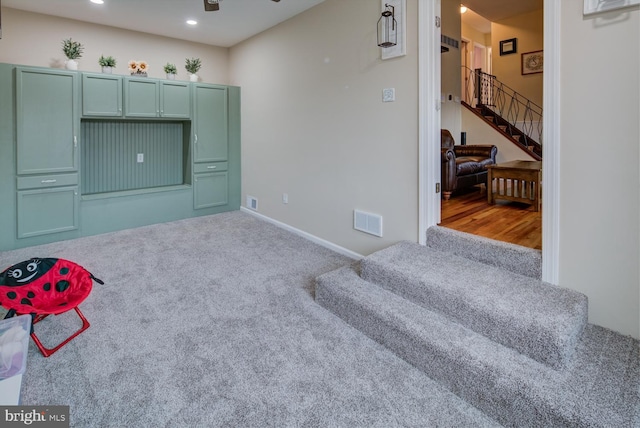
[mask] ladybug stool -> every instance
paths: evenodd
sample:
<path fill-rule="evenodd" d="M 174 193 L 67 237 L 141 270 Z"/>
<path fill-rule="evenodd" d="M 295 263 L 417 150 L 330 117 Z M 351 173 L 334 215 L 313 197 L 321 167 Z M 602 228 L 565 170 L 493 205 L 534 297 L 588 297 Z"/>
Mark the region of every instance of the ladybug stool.
<path fill-rule="evenodd" d="M 15 315 L 30 314 L 33 318 L 31 336 L 34 342 L 45 358 L 51 355 L 90 326 L 78 306 L 91 292 L 93 279 L 100 284 L 104 283 L 82 267 L 73 262 L 67 260 L 54 258 L 33 258 L 14 265 L 8 268 L 0 274 L 0 305 L 9 310 L 5 318 L 11 317 Z M 34 332 L 33 325 L 50 315 L 57 315 L 73 309 L 82 321 L 82 327 L 61 343 L 51 349 L 44 347 Z"/>

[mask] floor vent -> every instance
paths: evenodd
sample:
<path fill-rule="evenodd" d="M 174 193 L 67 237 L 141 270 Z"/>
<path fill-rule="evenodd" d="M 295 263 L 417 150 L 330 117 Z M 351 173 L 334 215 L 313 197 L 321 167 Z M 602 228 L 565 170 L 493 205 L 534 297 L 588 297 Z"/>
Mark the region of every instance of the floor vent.
<path fill-rule="evenodd" d="M 258 211 L 258 199 L 252 196 L 247 196 L 246 199 L 246 207 L 252 210 L 257 211 Z"/>
<path fill-rule="evenodd" d="M 374 214 L 368 213 L 358 210 L 354 210 L 354 229 L 370 234 L 380 237 L 383 237 L 382 230 L 383 232 L 382 225 L 383 220 L 381 215 Z"/>

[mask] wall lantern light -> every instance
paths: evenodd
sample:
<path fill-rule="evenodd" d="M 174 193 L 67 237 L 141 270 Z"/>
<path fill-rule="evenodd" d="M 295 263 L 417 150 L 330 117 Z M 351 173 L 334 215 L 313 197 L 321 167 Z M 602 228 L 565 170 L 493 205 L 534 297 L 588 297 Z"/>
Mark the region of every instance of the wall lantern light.
<path fill-rule="evenodd" d="M 379 47 L 386 48 L 392 47 L 397 45 L 398 29 L 398 24 L 395 18 L 395 7 L 385 3 L 385 9 L 382 13 L 377 24 L 377 43 Z"/>

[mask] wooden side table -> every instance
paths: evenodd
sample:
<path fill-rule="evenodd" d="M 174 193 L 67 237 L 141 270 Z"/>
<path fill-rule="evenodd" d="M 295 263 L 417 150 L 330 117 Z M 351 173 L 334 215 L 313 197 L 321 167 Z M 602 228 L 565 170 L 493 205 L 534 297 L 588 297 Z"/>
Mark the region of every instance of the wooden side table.
<path fill-rule="evenodd" d="M 488 168 L 487 187 L 488 203 L 493 205 L 496 199 L 501 199 L 525 203 L 532 205 L 536 211 L 540 211 L 541 201 L 541 193 L 542 161 L 527 161 L 517 160 L 489 166 Z"/>

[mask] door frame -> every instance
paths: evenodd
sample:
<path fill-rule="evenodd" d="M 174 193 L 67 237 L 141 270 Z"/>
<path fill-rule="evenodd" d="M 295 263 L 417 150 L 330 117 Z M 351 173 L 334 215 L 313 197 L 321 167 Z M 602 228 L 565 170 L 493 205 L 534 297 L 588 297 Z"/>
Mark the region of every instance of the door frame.
<path fill-rule="evenodd" d="M 426 229 L 440 223 L 441 196 L 438 191 L 440 186 L 440 91 L 440 64 L 440 20 L 441 0 L 430 2 L 418 2 L 419 104 L 418 108 L 419 120 L 419 144 L 418 148 L 419 160 L 418 243 L 426 245 Z M 553 0 L 544 0 L 544 36 L 545 68 L 543 80 L 543 110 L 545 114 L 543 133 L 543 140 L 545 144 L 542 177 L 545 188 L 542 197 L 543 208 L 542 217 L 542 280 L 554 284 L 559 283 L 559 225 L 560 177 L 559 173 L 560 157 L 560 31 L 561 6 L 560 2 Z"/>

